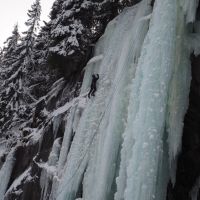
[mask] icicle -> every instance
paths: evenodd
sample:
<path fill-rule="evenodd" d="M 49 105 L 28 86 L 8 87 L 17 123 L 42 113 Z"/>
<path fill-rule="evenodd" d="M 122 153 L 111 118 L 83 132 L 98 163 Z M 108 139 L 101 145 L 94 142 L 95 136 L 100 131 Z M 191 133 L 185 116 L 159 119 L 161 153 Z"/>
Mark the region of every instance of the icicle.
<path fill-rule="evenodd" d="M 135 57 L 136 65 L 140 54 L 144 38 L 146 35 L 147 29 L 145 27 L 149 25 L 147 24 L 142 24 L 144 17 L 141 16 L 151 16 L 151 15 L 147 13 L 150 12 L 150 6 L 149 8 L 150 2 L 148 1 L 143 1 L 139 6 L 139 7 L 136 19 L 135 17 L 135 22 L 137 23 L 136 27 L 136 31 L 135 40 L 137 41 L 136 44 L 138 45 L 134 45 L 135 49 L 136 56 Z M 126 185 L 126 181 L 127 177 L 126 172 L 126 167 L 130 155 L 129 154 L 130 151 L 128 151 L 132 148 L 133 142 L 133 140 L 131 135 L 130 134 L 127 138 L 125 135 L 124 141 L 125 139 L 124 144 L 128 145 L 122 149 L 121 154 L 122 155 L 120 165 L 120 169 L 119 176 L 116 181 L 117 181 L 117 191 L 115 195 L 115 199 L 123 199 L 124 192 Z M 128 111 L 133 112 L 131 103 L 130 105 L 129 103 Z"/>
<path fill-rule="evenodd" d="M 53 120 L 53 132 L 54 138 L 56 138 L 59 130 L 59 128 L 62 122 L 62 115 L 57 115 L 59 116 L 55 116 Z"/>
<path fill-rule="evenodd" d="M 198 195 L 200 188 L 200 178 L 198 178 L 196 182 L 196 183 L 192 189 L 190 193 L 191 200 L 198 200 Z"/>
<path fill-rule="evenodd" d="M 55 176 L 57 164 L 59 156 L 61 146 L 60 144 L 60 140 L 59 138 L 55 140 L 53 145 L 52 150 L 49 156 L 48 161 L 48 162 L 44 164 L 40 164 L 40 165 L 43 169 L 41 173 L 40 179 L 41 193 L 41 200 L 48 200 L 51 192 L 51 185 L 53 181 L 54 176 Z"/>
<path fill-rule="evenodd" d="M 51 153 L 50 154 L 48 160 L 48 165 L 51 166 L 56 166 L 58 161 L 59 156 L 61 147 L 61 139 L 59 138 L 57 138 L 54 142 Z"/>
<path fill-rule="evenodd" d="M 62 144 L 62 146 L 59 158 L 58 167 L 58 173 L 60 174 L 63 167 L 66 161 L 71 141 L 71 138 L 73 133 L 73 129 L 72 127 L 74 118 L 75 108 L 74 108 L 70 111 L 68 119 L 66 121 L 64 136 Z"/>
<path fill-rule="evenodd" d="M 78 104 L 71 108 L 70 113 L 69 111 L 68 117 L 66 121 L 64 136 L 62 146 L 58 164 L 58 169 L 59 175 L 63 167 L 65 162 L 66 162 L 67 155 L 70 147 L 77 128 L 81 117 L 86 104 L 86 98 L 84 97 L 78 99 Z"/>
<path fill-rule="evenodd" d="M 190 33 L 188 36 L 186 43 L 186 44 L 189 48 L 191 53 L 194 53 L 195 56 L 198 56 L 200 53 L 200 21 L 196 21 L 194 24 L 194 33 Z"/>
<path fill-rule="evenodd" d="M 190 49 L 188 48 L 187 41 L 186 26 L 185 22 L 184 13 L 179 5 L 177 8 L 178 9 L 177 30 L 176 42 L 175 65 L 173 76 L 171 82 L 168 104 L 167 127 L 168 136 L 169 154 L 170 173 L 172 182 L 174 185 L 176 174 L 176 168 L 177 156 L 181 149 L 182 134 L 184 117 L 188 106 L 189 93 L 191 77 L 190 54 Z"/>
<path fill-rule="evenodd" d="M 180 0 L 180 5 L 182 6 L 185 13 L 186 19 L 186 23 L 190 23 L 195 21 L 196 15 L 196 10 L 198 6 L 199 2 L 199 0 L 182 0 L 181 2 Z"/>

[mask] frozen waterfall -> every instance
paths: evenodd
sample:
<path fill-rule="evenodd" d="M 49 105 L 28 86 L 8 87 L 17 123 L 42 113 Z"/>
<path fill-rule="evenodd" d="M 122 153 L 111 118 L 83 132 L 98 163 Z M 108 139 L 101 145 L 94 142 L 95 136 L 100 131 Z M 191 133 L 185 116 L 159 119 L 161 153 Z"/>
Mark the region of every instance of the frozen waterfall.
<path fill-rule="evenodd" d="M 80 198 L 86 200 L 155 200 L 165 200 L 167 184 L 170 178 L 175 182 L 176 159 L 181 147 L 181 140 L 184 115 L 187 110 L 190 81 L 190 49 L 187 44 L 189 35 L 187 25 L 195 17 L 191 15 L 191 7 L 196 8 L 193 3 L 189 6 L 178 0 L 156 0 L 153 10 L 149 0 L 144 0 L 135 6 L 124 11 L 108 25 L 104 35 L 99 40 L 95 49 L 95 57 L 91 59 L 85 69 L 85 74 L 81 91 L 82 99 L 86 101 L 84 106 L 77 104 L 71 110 L 68 118 L 58 166 L 59 166 L 58 178 L 54 182 L 55 188 L 52 196 L 58 200 L 72 200 Z M 96 73 L 100 75 L 97 92 L 95 98 L 87 99 L 85 95 L 90 85 L 91 75 Z M 73 133 L 74 135 L 73 143 L 69 145 Z"/>
<path fill-rule="evenodd" d="M 95 47 L 94 57 L 89 61 L 84 69 L 84 76 L 80 95 L 51 113 L 49 119 L 53 120 L 54 143 L 46 163 L 39 160 L 37 164 L 41 169 L 40 183 L 41 191 L 41 200 L 165 200 L 168 180 L 175 184 L 177 156 L 181 149 L 181 142 L 184 116 L 187 110 L 191 75 L 190 52 L 200 52 L 200 48 L 197 44 L 196 40 L 200 41 L 200 31 L 194 34 L 192 32 L 192 25 L 200 30 L 199 25 L 195 24 L 195 16 L 198 0 L 155 0 L 153 8 L 150 0 L 143 0 L 136 5 L 126 9 L 117 17 L 109 23 L 103 35 L 98 41 Z M 0 200 L 1 200 L 9 184 L 9 180 L 14 163 L 14 149 L 8 153 L 7 158 L 0 168 L 0 179 L 4 181 L 0 185 Z M 88 98 L 92 74 L 99 74 L 100 78 L 97 83 L 97 89 L 95 97 Z M 56 88 L 66 82 L 62 79 L 57 82 L 57 86 L 53 92 L 60 91 Z M 194 200 L 197 195 L 199 181 L 192 194 Z M 61 124 L 63 125 L 64 133 L 63 139 L 59 134 Z"/>

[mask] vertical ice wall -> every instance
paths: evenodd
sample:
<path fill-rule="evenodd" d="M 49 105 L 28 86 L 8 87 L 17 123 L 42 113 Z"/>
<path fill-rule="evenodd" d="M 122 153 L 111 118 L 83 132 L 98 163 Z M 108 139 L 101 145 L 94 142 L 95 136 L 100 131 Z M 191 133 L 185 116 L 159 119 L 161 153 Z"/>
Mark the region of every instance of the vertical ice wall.
<path fill-rule="evenodd" d="M 95 51 L 96 56 L 102 55 L 103 59 L 95 62 L 90 62 L 86 68 L 85 76 L 81 93 L 85 93 L 89 87 L 92 73 L 99 73 L 100 77 L 98 85 L 98 90 L 95 97 L 88 101 L 75 135 L 65 166 L 64 176 L 59 187 L 57 199 L 74 199 L 84 172 L 85 174 L 83 185 L 83 199 L 106 199 L 113 198 L 115 190 L 113 185 L 117 172 L 120 146 L 122 141 L 122 134 L 124 130 L 127 116 L 127 107 L 129 99 L 129 85 L 134 76 L 138 59 L 140 54 L 141 47 L 148 28 L 149 21 L 143 18 L 151 13 L 151 8 L 148 2 L 145 1 L 135 7 L 126 11 L 118 18 L 111 22 L 102 38 L 99 41 Z"/>
<path fill-rule="evenodd" d="M 93 150 L 94 152 L 89 162 L 87 170 L 85 175 L 83 191 L 84 190 L 83 199 L 94 199 L 98 200 L 107 199 L 114 199 L 114 194 L 116 190 L 116 186 L 115 179 L 118 174 L 120 158 L 120 148 L 122 141 L 122 135 L 125 128 L 127 117 L 127 106 L 129 103 L 130 94 L 131 92 L 129 87 L 132 79 L 134 79 L 137 64 L 143 42 L 148 29 L 149 20 L 143 19 L 150 14 L 152 9 L 148 1 L 142 1 L 134 10 L 130 10 L 124 13 L 118 20 L 119 26 L 116 27 L 114 31 L 113 36 L 110 41 L 118 39 L 120 45 L 113 58 L 116 62 L 108 73 L 113 73 L 113 86 L 111 86 L 111 95 L 107 97 L 108 101 L 108 106 L 103 119 L 102 120 L 102 125 L 99 130 L 100 133 L 98 138 L 97 147 Z M 108 48 L 112 49 L 116 47 L 111 44 Z M 135 16 L 130 16 L 133 11 L 135 11 Z M 130 20 L 127 24 L 123 23 L 128 19 Z M 118 34 L 122 32 L 122 37 Z M 92 192 L 90 188 L 94 188 Z M 102 52 L 107 56 L 106 53 Z"/>
<path fill-rule="evenodd" d="M 156 1 L 153 13 L 153 18 L 144 45 L 144 53 L 141 57 L 141 67 L 139 61 L 138 72 L 133 83 L 133 89 L 137 92 L 133 99 L 133 106 L 139 96 L 138 103 L 130 113 L 132 125 L 128 127 L 125 136 L 124 148 L 122 150 L 122 159 L 126 160 L 128 160 L 128 167 L 124 166 L 124 161 L 122 160 L 120 172 L 121 174 L 118 179 L 118 191 L 115 199 L 129 199 L 133 198 L 135 199 L 165 199 L 166 186 L 168 179 L 168 173 L 170 173 L 172 181 L 175 182 L 176 159 L 181 147 L 181 140 L 183 124 L 183 120 L 188 104 L 188 98 L 190 82 L 190 51 L 187 41 L 189 34 L 187 15 L 191 12 L 189 6 L 186 11 L 183 8 L 183 1 Z M 132 154 L 130 156 L 130 140 L 131 136 L 127 137 L 131 134 L 134 142 Z M 120 191 L 124 184 L 123 179 L 127 179 L 126 184 L 126 192 L 120 194 Z M 137 75 L 142 76 L 140 85 L 138 85 Z M 162 70 L 156 76 L 156 64 L 158 70 Z M 165 168 L 169 162 L 170 169 Z M 194 7 L 193 12 L 194 14 L 197 7 Z M 148 88 L 152 90 L 148 95 Z M 155 63 L 151 64 L 152 57 Z M 156 51 L 156 46 L 160 50 Z M 146 68 L 151 68 L 151 72 Z M 129 159 L 132 155 L 132 160 Z"/>
<path fill-rule="evenodd" d="M 165 199 L 167 182 L 173 173 L 172 164 L 176 159 L 177 152 L 180 150 L 183 119 L 187 106 L 187 100 L 189 91 L 190 73 L 189 51 L 185 46 L 186 28 L 184 14 L 189 16 L 190 12 L 184 13 L 183 5 L 177 0 L 157 0 L 151 17 L 150 1 L 143 0 L 140 4 L 123 12 L 119 17 L 109 24 L 105 33 L 98 43 L 94 55 L 103 59 L 93 59 L 86 68 L 81 94 L 86 93 L 93 73 L 99 73 L 100 77 L 96 97 L 88 101 L 79 122 L 70 150 L 69 146 L 69 139 L 72 132 L 74 111 L 69 119 L 64 138 L 68 138 L 61 152 L 60 164 L 60 171 L 64 163 L 61 180 L 58 187 L 57 200 L 71 200 L 81 196 L 76 195 L 78 191 L 82 191 L 81 197 L 86 200 L 92 199 L 97 200 L 115 199 L 120 200 L 125 199 L 144 200 L 155 199 L 160 200 Z"/>
<path fill-rule="evenodd" d="M 50 199 L 55 200 L 72 200 L 80 198 L 87 200 L 154 200 L 165 200 L 167 184 L 170 177 L 174 183 L 177 154 L 180 150 L 184 115 L 187 108 L 190 79 L 190 52 L 186 42 L 188 35 L 187 23 L 192 22 L 194 18 L 191 8 L 195 10 L 197 1 L 192 0 L 190 6 L 186 7 L 187 1 L 175 0 L 156 0 L 153 11 L 149 0 L 143 0 L 137 5 L 126 10 L 109 24 L 104 34 L 99 40 L 95 49 L 95 56 L 86 66 L 84 79 L 78 103 L 71 108 L 67 115 L 65 131 L 56 174 L 52 178 L 53 184 Z M 98 73 L 100 77 L 95 98 L 88 99 L 86 95 L 90 86 L 91 77 L 93 73 Z"/>
<path fill-rule="evenodd" d="M 162 1 L 160 0 L 156 0 L 154 8 L 150 28 L 146 37 L 139 62 L 135 78 L 133 81 L 131 99 L 129 106 L 129 112 L 127 126 L 125 133 L 125 138 L 122 151 L 122 164 L 118 181 L 118 188 L 121 189 L 121 179 L 126 179 L 126 188 L 121 194 L 117 192 L 116 199 L 124 199 L 128 200 L 132 199 L 137 200 L 141 199 L 144 200 L 155 199 L 160 200 L 165 198 L 165 192 L 168 180 L 167 144 L 166 137 L 167 139 L 165 120 L 168 98 L 169 87 L 173 72 L 175 54 L 177 13 L 177 1 L 171 0 Z M 127 165 L 122 165 L 125 160 Z M 126 139 L 127 137 L 131 139 Z"/>

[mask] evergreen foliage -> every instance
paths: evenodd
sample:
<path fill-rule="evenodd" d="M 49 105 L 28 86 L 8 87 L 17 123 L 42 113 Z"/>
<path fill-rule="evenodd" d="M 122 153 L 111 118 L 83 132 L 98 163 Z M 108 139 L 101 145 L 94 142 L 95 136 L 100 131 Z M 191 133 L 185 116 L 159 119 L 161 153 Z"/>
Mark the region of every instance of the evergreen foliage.
<path fill-rule="evenodd" d="M 27 14 L 29 19 L 25 22 L 27 30 L 20 35 L 16 24 L 11 36 L 7 40 L 3 49 L 0 53 L 1 82 L 0 103 L 0 130 L 8 130 L 29 119 L 38 100 L 50 90 L 51 86 L 60 75 L 56 69 L 61 69 L 62 76 L 68 77 L 71 81 L 74 75 L 76 76 L 75 72 L 79 71 L 84 66 L 91 55 L 94 44 L 103 33 L 108 22 L 113 18 L 126 6 L 132 5 L 136 0 L 95 0 L 91 1 L 87 0 L 55 0 L 50 13 L 50 21 L 44 23 L 37 36 L 41 11 L 40 0 L 36 0 Z"/>
<path fill-rule="evenodd" d="M 95 0 L 91 1 L 87 0 L 56 0 L 53 5 L 50 14 L 50 21 L 43 27 L 40 35 L 37 42 L 36 47 L 36 57 L 38 58 L 39 63 L 44 63 L 44 61 L 48 61 L 48 64 L 52 65 L 57 68 L 61 68 L 67 78 L 71 73 L 72 73 L 83 67 L 86 63 L 89 58 L 92 54 L 93 45 L 103 33 L 108 22 L 118 14 L 125 6 L 129 6 L 135 4 L 133 3 L 139 0 Z"/>
<path fill-rule="evenodd" d="M 49 51 L 49 46 L 50 30 L 50 24 L 46 22 L 43 23 L 46 24 L 42 27 L 39 33 L 35 42 L 34 49 L 34 60 L 37 65 L 46 65 L 47 63 L 47 59 Z"/>
<path fill-rule="evenodd" d="M 115 16 L 117 12 L 117 8 L 118 2 L 109 0 L 96 0 L 92 1 L 80 0 L 70 1 L 72 0 L 66 0 L 64 1 L 56 1 L 52 9 L 51 16 L 51 28 L 50 49 L 50 53 L 67 57 L 70 57 L 84 55 L 88 49 L 88 46 L 97 40 L 100 35 L 104 30 L 105 26 L 109 20 Z"/>
<path fill-rule="evenodd" d="M 5 44 L 5 46 L 2 52 L 2 65 L 6 68 L 10 66 L 14 62 L 14 58 L 17 56 L 16 53 L 16 49 L 20 36 L 19 32 L 18 31 L 18 25 L 16 25 L 15 24 L 14 29 L 11 36 L 8 38 L 4 44 Z"/>
<path fill-rule="evenodd" d="M 36 32 L 39 25 L 40 14 L 41 12 L 40 0 L 36 0 L 28 12 L 28 19 L 25 24 L 27 27 L 27 31 L 23 33 L 23 37 L 20 38 L 20 42 L 18 42 L 19 36 L 17 27 L 16 25 L 11 37 L 6 41 L 7 45 L 4 50 L 3 55 L 3 67 L 5 76 L 5 80 L 3 86 L 3 91 L 1 92 L 0 103 L 0 111 L 1 109 L 0 117 L 0 121 L 2 124 L 2 129 L 7 129 L 21 122 L 29 117 L 30 111 L 30 104 L 34 102 L 35 100 L 30 93 L 29 86 L 30 88 L 30 81 L 31 73 L 34 67 L 34 62 L 32 57 L 33 53 L 33 48 L 36 37 Z"/>

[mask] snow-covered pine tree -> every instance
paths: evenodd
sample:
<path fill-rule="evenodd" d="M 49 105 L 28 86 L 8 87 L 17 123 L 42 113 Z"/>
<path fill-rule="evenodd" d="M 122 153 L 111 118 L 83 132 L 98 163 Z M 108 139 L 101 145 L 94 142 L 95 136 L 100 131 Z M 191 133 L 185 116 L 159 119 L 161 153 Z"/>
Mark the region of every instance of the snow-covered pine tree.
<path fill-rule="evenodd" d="M 1 47 L 0 50 L 0 68 L 2 67 L 2 63 L 3 55 L 3 51 Z"/>
<path fill-rule="evenodd" d="M 50 23 L 48 23 L 44 21 L 44 25 L 41 29 L 39 33 L 35 42 L 34 49 L 34 61 L 36 64 L 37 65 L 41 66 L 46 65 L 47 61 L 47 59 L 49 51 L 49 44 L 50 32 L 51 28 L 50 27 Z"/>
<path fill-rule="evenodd" d="M 54 19 L 58 19 L 58 15 L 60 15 L 62 11 L 62 5 L 65 0 L 55 0 L 52 7 L 50 14 L 50 18 L 51 20 L 55 20 L 54 22 L 55 22 L 57 21 Z"/>
<path fill-rule="evenodd" d="M 40 0 L 36 0 L 34 4 L 32 5 L 30 11 L 29 9 L 27 14 L 29 18 L 25 23 L 25 24 L 28 28 L 28 30 L 22 33 L 25 35 L 22 37 L 21 42 L 19 47 L 21 50 L 21 56 L 20 54 L 21 59 L 23 62 L 23 69 L 24 71 L 28 70 L 32 70 L 34 65 L 33 54 L 33 50 L 35 41 L 37 36 L 36 34 L 39 28 L 39 24 L 41 12 L 41 9 Z"/>
<path fill-rule="evenodd" d="M 14 29 L 11 36 L 5 41 L 7 42 L 4 42 L 4 46 L 5 45 L 3 49 L 3 64 L 6 66 L 10 66 L 12 64 L 12 60 L 16 57 L 16 47 L 17 47 L 20 36 L 18 29 L 18 25 L 16 24 L 14 27 Z"/>
<path fill-rule="evenodd" d="M 38 65 L 42 65 L 46 64 L 49 51 L 50 40 L 51 36 L 51 31 L 55 25 L 55 24 L 59 23 L 57 22 L 58 18 L 58 15 L 60 15 L 62 11 L 62 4 L 64 0 L 55 0 L 55 1 L 52 6 L 52 8 L 50 14 L 50 19 L 51 19 L 48 23 L 44 21 L 44 25 L 41 29 L 37 37 L 35 44 L 34 55 L 34 59 L 37 63 Z"/>
<path fill-rule="evenodd" d="M 50 12 L 54 14 L 51 19 L 52 21 L 51 40 L 51 44 L 50 53 L 54 54 L 67 57 L 71 57 L 74 55 L 79 56 L 85 53 L 85 47 L 87 47 L 90 42 L 91 38 L 94 34 L 96 27 L 99 26 L 97 19 L 93 22 L 92 18 L 94 15 L 96 19 L 98 10 L 101 10 L 102 6 L 106 2 L 110 2 L 109 0 L 105 1 L 92 1 L 76 0 L 74 1 L 66 0 L 62 2 L 62 8 L 60 12 Z"/>
<path fill-rule="evenodd" d="M 6 129 L 16 125 L 29 117 L 30 111 L 30 104 L 36 100 L 31 96 L 29 86 L 30 88 L 32 77 L 32 73 L 34 70 L 34 63 L 32 58 L 33 52 L 33 48 L 36 36 L 36 32 L 39 26 L 39 22 L 40 16 L 41 11 L 40 0 L 36 0 L 34 4 L 31 7 L 27 14 L 29 18 L 28 19 L 25 24 L 29 28 L 22 34 L 24 35 L 21 39 L 20 43 L 17 46 L 15 50 L 16 54 L 13 58 L 13 61 L 8 68 L 9 68 L 9 72 L 6 72 L 6 79 L 4 83 L 4 89 L 1 96 L 0 102 L 2 103 L 0 108 L 2 112 L 0 122 L 1 120 L 1 129 Z"/>
<path fill-rule="evenodd" d="M 3 79 L 2 74 L 3 66 L 2 68 L 3 56 L 3 50 L 4 49 L 0 48 L 0 91 L 3 91 L 2 90 Z M 1 95 L 1 92 L 0 93 Z"/>
<path fill-rule="evenodd" d="M 49 52 L 49 48 L 50 28 L 50 23 L 48 23 L 44 21 L 44 25 L 41 29 L 36 39 L 34 47 L 32 56 L 34 61 L 34 69 L 35 69 L 32 74 L 32 79 L 31 83 L 34 84 L 31 88 L 31 94 L 37 98 L 41 97 L 41 96 L 46 94 L 49 89 L 51 84 L 58 78 L 58 70 L 57 68 L 53 68 L 48 64 L 47 59 Z"/>
<path fill-rule="evenodd" d="M 137 0 L 130 0 L 130 4 L 123 0 L 95 0 L 91 1 L 87 0 L 57 0 L 52 8 L 51 15 L 51 30 L 50 45 L 48 61 L 52 64 L 66 69 L 65 73 L 69 73 L 76 70 L 76 68 L 80 68 L 85 65 L 86 62 L 85 57 L 88 59 L 92 52 L 92 47 L 93 45 L 103 33 L 108 22 L 118 14 L 122 8 L 128 5 L 126 4 L 132 5 Z M 69 63 L 73 62 L 73 64 Z"/>
<path fill-rule="evenodd" d="M 11 67 L 14 62 L 16 62 L 16 59 L 18 55 L 17 48 L 18 43 L 20 38 L 20 35 L 18 30 L 18 26 L 17 23 L 14 27 L 14 29 L 11 36 L 4 42 L 4 46 L 5 45 L 2 51 L 2 65 L 1 76 L 9 77 L 12 72 L 12 67 Z"/>
<path fill-rule="evenodd" d="M 7 105 L 10 101 L 11 96 L 13 93 L 13 84 L 9 86 L 5 84 L 7 79 L 8 81 L 14 71 L 13 66 L 17 59 L 18 54 L 17 47 L 20 36 L 19 32 L 18 31 L 18 25 L 15 25 L 12 34 L 4 43 L 5 46 L 4 47 L 1 52 L 1 70 L 0 74 L 1 80 L 0 102 L 0 119 L 1 125 L 5 125 L 3 124 L 9 119 L 9 115 L 7 111 Z"/>

